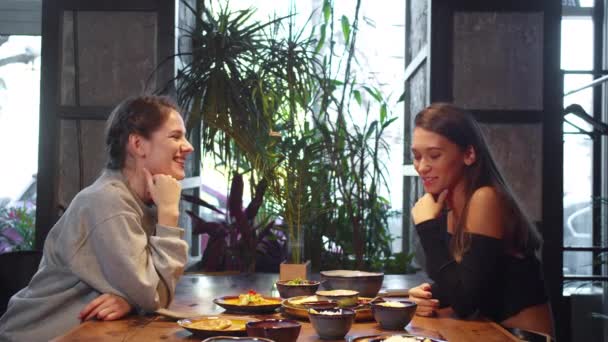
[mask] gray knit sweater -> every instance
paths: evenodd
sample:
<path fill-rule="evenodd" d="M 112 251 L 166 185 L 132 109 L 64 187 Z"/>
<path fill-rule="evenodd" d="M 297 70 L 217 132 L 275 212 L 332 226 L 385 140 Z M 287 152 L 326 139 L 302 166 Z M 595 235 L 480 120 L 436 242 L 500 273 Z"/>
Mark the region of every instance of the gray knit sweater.
<path fill-rule="evenodd" d="M 106 170 L 94 183 L 78 193 L 65 213 L 48 234 L 39 268 L 28 286 L 20 291 L 11 298 L 6 312 L 0 319 L 0 341 L 46 341 L 66 332 L 80 323 L 78 314 L 91 300 L 104 293 L 116 294 L 125 298 L 139 311 L 151 312 L 161 307 L 167 307 L 172 300 L 175 288 L 187 260 L 187 243 L 182 239 L 183 229 L 157 225 L 155 210 L 147 206 L 129 189 L 121 172 Z"/>

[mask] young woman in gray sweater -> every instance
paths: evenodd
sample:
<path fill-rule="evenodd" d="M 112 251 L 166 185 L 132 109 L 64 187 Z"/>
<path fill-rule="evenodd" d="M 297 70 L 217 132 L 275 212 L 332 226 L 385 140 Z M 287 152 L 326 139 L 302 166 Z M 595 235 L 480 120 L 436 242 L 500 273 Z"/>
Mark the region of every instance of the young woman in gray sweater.
<path fill-rule="evenodd" d="M 62 334 L 87 319 L 110 320 L 118 319 L 133 311 L 152 312 L 161 307 L 167 307 L 172 300 L 177 282 L 183 271 L 187 258 L 187 243 L 182 239 L 183 230 L 177 227 L 179 211 L 178 206 L 181 189 L 178 180 L 185 178 L 184 167 L 185 159 L 194 150 L 185 137 L 184 123 L 174 103 L 166 97 L 146 96 L 127 99 L 117 106 L 109 117 L 106 128 L 107 167 L 95 182 L 77 194 L 65 212 L 49 233 L 45 242 L 42 261 L 30 284 L 12 297 L 5 313 L 0 319 L 0 341 L 45 341 Z"/>

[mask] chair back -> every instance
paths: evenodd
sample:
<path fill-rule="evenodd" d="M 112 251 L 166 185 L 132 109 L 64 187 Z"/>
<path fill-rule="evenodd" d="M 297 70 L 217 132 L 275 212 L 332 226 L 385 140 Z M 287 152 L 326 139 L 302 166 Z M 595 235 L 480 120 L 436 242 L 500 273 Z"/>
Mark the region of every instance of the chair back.
<path fill-rule="evenodd" d="M 17 292 L 28 285 L 31 279 L 38 269 L 42 255 L 42 251 L 17 251 L 0 254 L 0 315 L 5 312 L 9 299 Z"/>

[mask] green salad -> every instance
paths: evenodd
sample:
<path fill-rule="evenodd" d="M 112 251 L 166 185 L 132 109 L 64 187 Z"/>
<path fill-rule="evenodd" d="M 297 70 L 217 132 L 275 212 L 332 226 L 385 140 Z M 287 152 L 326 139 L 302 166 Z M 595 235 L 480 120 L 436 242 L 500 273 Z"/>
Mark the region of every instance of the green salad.
<path fill-rule="evenodd" d="M 295 278 L 297 279 L 289 280 L 290 281 L 286 282 L 286 285 L 303 285 L 307 284 L 307 281 L 303 279 L 299 278 Z"/>

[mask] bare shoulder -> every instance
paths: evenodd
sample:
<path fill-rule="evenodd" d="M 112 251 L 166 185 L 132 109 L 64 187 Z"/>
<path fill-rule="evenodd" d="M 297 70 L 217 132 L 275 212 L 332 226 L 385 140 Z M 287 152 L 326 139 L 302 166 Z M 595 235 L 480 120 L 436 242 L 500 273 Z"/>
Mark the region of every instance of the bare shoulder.
<path fill-rule="evenodd" d="M 467 214 L 466 230 L 471 233 L 483 235 L 495 238 L 502 239 L 504 235 L 504 205 L 500 195 L 493 187 L 485 186 L 476 190 L 471 197 Z"/>

